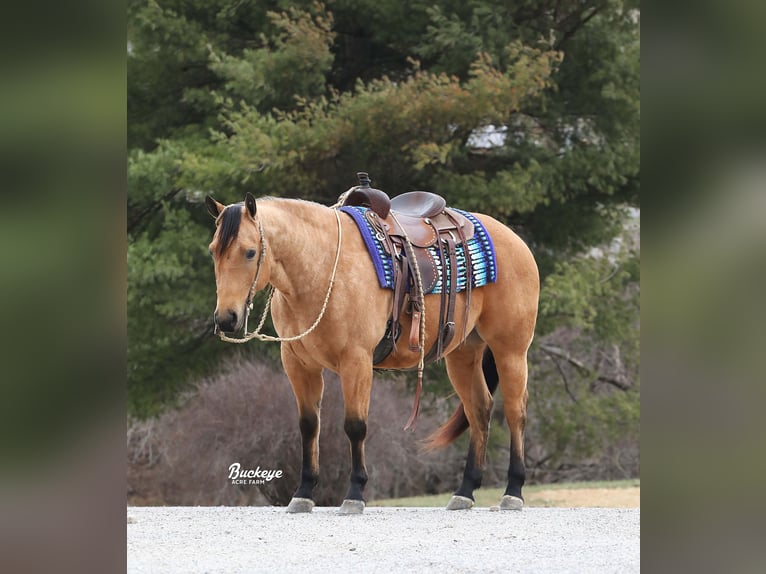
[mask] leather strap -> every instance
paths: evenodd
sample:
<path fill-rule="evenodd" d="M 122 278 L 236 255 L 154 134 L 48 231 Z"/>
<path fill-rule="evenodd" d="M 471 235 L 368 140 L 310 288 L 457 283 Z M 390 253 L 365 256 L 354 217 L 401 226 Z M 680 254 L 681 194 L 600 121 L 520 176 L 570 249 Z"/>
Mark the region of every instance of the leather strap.
<path fill-rule="evenodd" d="M 410 291 L 409 295 L 412 312 L 412 321 L 409 339 L 409 348 L 413 351 L 418 351 L 421 349 L 420 342 L 420 325 L 423 299 L 423 295 L 417 281 L 410 280 Z M 408 242 L 404 241 L 403 246 L 406 257 L 406 264 L 410 267 L 409 272 L 410 278 L 416 277 L 417 272 L 411 267 L 417 264 L 416 258 Z"/>
<path fill-rule="evenodd" d="M 413 409 L 409 418 L 403 430 L 410 430 L 414 431 L 416 427 L 416 421 L 419 411 L 421 397 L 423 385 L 422 375 L 422 371 L 419 371 L 416 389 L 416 393 L 413 406 Z"/>
<path fill-rule="evenodd" d="M 442 298 L 442 304 L 440 308 L 440 321 L 436 339 L 429 350 L 424 360 L 426 364 L 431 363 L 441 358 L 446 348 L 452 341 L 455 331 L 454 316 L 457 294 L 457 268 L 456 245 L 451 236 L 447 235 L 443 240 L 446 247 L 450 270 L 449 281 L 449 289 L 447 285 L 446 266 L 443 267 L 444 271 L 442 296 L 446 294 L 446 298 Z"/>
<path fill-rule="evenodd" d="M 403 282 L 400 277 L 402 271 L 400 267 L 397 263 L 397 251 L 391 237 L 384 228 L 384 223 L 377 214 L 372 211 L 368 211 L 367 214 L 374 227 L 378 233 L 378 237 L 381 238 L 385 248 L 392 257 L 392 279 L 394 286 L 394 296 L 392 300 L 392 306 L 390 324 L 392 333 L 398 338 L 399 326 L 399 316 L 401 309 L 401 305 L 403 298 L 403 286 Z M 393 348 L 395 352 L 395 345 Z"/>
<path fill-rule="evenodd" d="M 441 356 L 443 352 L 442 325 L 444 325 L 445 319 L 445 311 L 446 311 L 450 294 L 447 288 L 446 273 L 447 268 L 446 264 L 446 260 L 444 252 L 445 243 L 441 239 L 438 243 L 438 249 L 441 266 L 442 287 L 440 301 L 440 307 L 437 337 L 435 342 L 436 350 L 435 354 L 432 358 L 433 348 L 429 351 L 429 355 L 426 360 L 430 362 Z"/>
<path fill-rule="evenodd" d="M 446 240 L 450 262 L 450 280 L 447 315 L 444 325 L 444 332 L 443 339 L 441 344 L 443 349 L 447 347 L 454 336 L 455 330 L 454 314 L 457 295 L 457 287 L 458 271 L 456 247 L 455 240 L 449 234 Z"/>
<path fill-rule="evenodd" d="M 467 337 L 467 328 L 470 310 L 470 306 L 473 283 L 473 271 L 472 258 L 464 230 L 463 226 L 459 225 L 448 211 L 447 215 L 451 220 L 456 222 L 456 226 L 459 238 L 459 242 L 462 246 L 464 255 L 466 268 L 465 303 L 464 321 L 463 330 L 462 341 L 465 341 Z"/>
<path fill-rule="evenodd" d="M 408 280 L 406 266 L 402 265 L 399 250 L 385 228 L 385 225 L 380 216 L 371 210 L 367 210 L 366 215 L 382 241 L 385 248 L 392 258 L 392 279 L 394 287 L 391 308 L 391 313 L 388 320 L 384 336 L 375 348 L 373 355 L 373 365 L 379 364 L 391 354 L 396 352 L 396 344 L 401 334 L 401 325 L 399 320 L 403 306 L 406 287 Z"/>

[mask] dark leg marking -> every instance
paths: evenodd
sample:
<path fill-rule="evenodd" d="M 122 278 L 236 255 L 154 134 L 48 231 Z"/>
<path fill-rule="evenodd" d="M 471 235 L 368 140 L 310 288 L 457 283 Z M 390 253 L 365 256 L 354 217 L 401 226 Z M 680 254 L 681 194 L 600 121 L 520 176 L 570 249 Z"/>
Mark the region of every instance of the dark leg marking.
<path fill-rule="evenodd" d="M 462 496 L 474 500 L 473 491 L 481 486 L 483 474 L 483 470 L 476 463 L 476 453 L 473 441 L 471 441 L 468 452 L 463 478 L 462 484 L 454 494 L 458 496 Z"/>
<path fill-rule="evenodd" d="M 365 465 L 364 458 L 364 440 L 366 436 L 367 428 L 366 421 L 355 419 L 347 419 L 344 424 L 344 429 L 349 439 L 351 446 L 352 469 L 350 477 L 350 486 L 347 494 L 345 498 L 351 500 L 363 500 L 363 490 L 368 480 L 368 476 Z"/>
<path fill-rule="evenodd" d="M 302 461 L 301 482 L 299 487 L 294 496 L 296 498 L 302 498 L 313 499 L 313 490 L 318 481 L 318 469 L 314 467 L 313 453 L 318 431 L 318 418 L 316 414 L 301 416 L 299 423 L 302 439 Z"/>
<path fill-rule="evenodd" d="M 525 465 L 518 443 L 512 439 L 511 444 L 510 462 L 508 472 L 508 483 L 505 494 L 517 497 L 523 499 L 521 492 L 525 481 Z"/>

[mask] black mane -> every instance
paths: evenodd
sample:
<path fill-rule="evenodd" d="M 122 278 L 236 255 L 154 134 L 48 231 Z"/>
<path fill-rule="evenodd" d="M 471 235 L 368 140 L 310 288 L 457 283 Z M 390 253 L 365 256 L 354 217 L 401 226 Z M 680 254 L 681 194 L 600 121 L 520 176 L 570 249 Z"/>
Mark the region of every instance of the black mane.
<path fill-rule="evenodd" d="M 219 232 L 218 254 L 222 255 L 238 235 L 241 219 L 243 202 L 239 202 L 226 207 L 220 216 L 221 220 Z"/>

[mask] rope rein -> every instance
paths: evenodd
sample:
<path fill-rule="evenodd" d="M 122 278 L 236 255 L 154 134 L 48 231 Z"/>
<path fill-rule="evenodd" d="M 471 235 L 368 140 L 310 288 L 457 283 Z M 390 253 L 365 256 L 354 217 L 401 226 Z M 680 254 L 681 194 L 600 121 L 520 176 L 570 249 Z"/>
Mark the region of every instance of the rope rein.
<path fill-rule="evenodd" d="M 270 285 L 267 301 L 259 323 L 255 331 L 247 333 L 247 320 L 253 307 L 252 298 L 261 268 L 260 263 L 248 297 L 250 301 L 247 307 L 247 312 L 245 320 L 245 331 L 242 338 L 229 337 L 222 332 L 218 333 L 220 339 L 225 342 L 242 344 L 257 338 L 258 340 L 270 342 L 290 342 L 300 340 L 307 336 L 315 330 L 324 316 L 331 296 L 335 280 L 337 268 L 340 257 L 342 242 L 342 225 L 338 209 L 333 209 L 338 225 L 338 245 L 327 291 L 319 314 L 313 324 L 301 334 L 289 337 L 274 337 L 261 332 L 271 308 L 274 291 L 274 287 Z M 261 236 L 261 258 L 266 249 L 265 238 L 259 218 L 259 232 Z"/>
<path fill-rule="evenodd" d="M 423 386 L 423 379 L 425 348 L 426 322 L 426 307 L 423 290 L 423 285 L 419 265 L 413 261 L 412 265 L 415 271 L 415 276 L 417 284 L 417 290 L 420 300 L 420 321 L 419 340 L 420 354 L 417 371 L 417 381 L 415 398 L 411 414 L 403 430 L 410 430 L 414 432 L 420 404 L 420 398 Z M 408 246 L 410 253 L 413 253 L 412 243 L 405 229 L 398 220 L 394 213 L 389 213 L 400 228 L 404 239 Z M 413 317 L 414 319 L 415 309 L 413 309 Z"/>
<path fill-rule="evenodd" d="M 421 315 L 419 339 L 420 349 L 420 357 L 418 367 L 418 377 L 421 381 L 424 368 L 425 345 L 426 323 L 426 309 L 425 300 L 421 299 Z M 396 221 L 400 228 L 403 236 L 411 251 L 413 250 L 412 243 L 405 229 L 398 220 L 394 213 L 390 213 L 391 217 Z M 423 296 L 423 285 L 419 265 L 414 264 L 415 273 L 418 291 Z"/>

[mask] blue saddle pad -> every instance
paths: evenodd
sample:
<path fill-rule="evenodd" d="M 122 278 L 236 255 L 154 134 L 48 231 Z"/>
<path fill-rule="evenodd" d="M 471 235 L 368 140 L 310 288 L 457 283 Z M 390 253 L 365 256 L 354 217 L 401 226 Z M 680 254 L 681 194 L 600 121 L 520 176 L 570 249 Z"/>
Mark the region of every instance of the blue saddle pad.
<path fill-rule="evenodd" d="M 467 248 L 470 253 L 473 270 L 472 283 L 473 287 L 478 287 L 497 281 L 497 263 L 493 244 L 490 237 L 482 223 L 469 212 L 455 209 L 474 224 L 474 237 L 467 241 Z M 386 251 L 381 240 L 376 237 L 376 232 L 365 215 L 368 208 L 356 206 L 345 206 L 340 209 L 354 220 L 367 247 L 368 252 L 375 268 L 379 283 L 382 288 L 393 289 L 393 259 Z M 429 294 L 440 294 L 445 286 L 449 289 L 449 279 L 451 271 L 449 259 L 446 260 L 446 271 L 441 269 L 441 263 L 436 245 L 429 249 L 436 263 L 439 279 Z M 457 292 L 465 290 L 467 278 L 465 252 L 465 245 L 456 248 L 456 259 L 458 267 L 457 280 Z"/>

